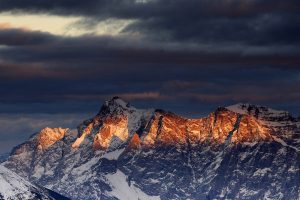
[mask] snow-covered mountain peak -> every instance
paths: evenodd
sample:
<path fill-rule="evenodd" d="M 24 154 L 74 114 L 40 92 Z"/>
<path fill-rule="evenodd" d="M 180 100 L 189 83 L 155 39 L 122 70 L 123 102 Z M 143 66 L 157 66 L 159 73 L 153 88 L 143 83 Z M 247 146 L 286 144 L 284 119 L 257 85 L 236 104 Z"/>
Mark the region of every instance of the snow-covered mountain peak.
<path fill-rule="evenodd" d="M 292 116 L 289 112 L 280 110 L 277 110 L 263 106 L 248 104 L 238 103 L 240 104 L 237 104 L 226 107 L 227 109 L 240 114 L 245 115 L 249 115 L 253 116 L 265 124 L 273 127 L 284 126 L 288 125 L 295 124 L 298 120 Z"/>
<path fill-rule="evenodd" d="M 90 141 L 93 145 L 93 150 L 114 149 L 125 143 L 129 141 L 138 130 L 142 124 L 148 122 L 154 114 L 154 109 L 142 110 L 144 109 L 137 109 L 118 97 L 115 97 L 110 100 L 105 102 L 101 108 L 100 112 L 93 118 L 85 121 L 78 127 L 79 136 L 73 144 L 72 147 L 76 149 L 86 140 L 87 136 L 90 138 Z"/>
<path fill-rule="evenodd" d="M 117 96 L 116 96 L 111 99 L 105 102 L 106 105 L 112 105 L 112 104 L 120 106 L 126 108 L 124 107 L 128 107 L 128 102 L 127 102 L 121 98 Z"/>
<path fill-rule="evenodd" d="M 125 112 L 131 111 L 135 111 L 136 109 L 136 108 L 132 106 L 127 102 L 119 97 L 113 97 L 113 98 L 105 102 L 101 108 L 99 115 L 106 115 L 110 113 L 110 114 L 114 113 L 119 114 L 121 114 Z"/>
<path fill-rule="evenodd" d="M 245 114 L 257 116 L 260 115 L 267 115 L 275 117 L 285 116 L 289 115 L 289 113 L 285 111 L 277 110 L 273 109 L 263 106 L 251 104 L 245 103 L 239 103 L 226 107 L 226 108 L 234 112 L 241 114 Z"/>

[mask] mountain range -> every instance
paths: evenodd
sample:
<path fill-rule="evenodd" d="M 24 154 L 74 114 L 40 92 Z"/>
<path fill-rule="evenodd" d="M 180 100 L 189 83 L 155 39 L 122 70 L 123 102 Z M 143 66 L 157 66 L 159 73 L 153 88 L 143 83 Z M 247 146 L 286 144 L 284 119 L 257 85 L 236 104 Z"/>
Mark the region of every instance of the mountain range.
<path fill-rule="evenodd" d="M 283 199 L 295 200 L 300 199 L 300 119 L 292 116 L 287 112 L 275 110 L 267 107 L 248 104 L 238 104 L 227 107 L 220 107 L 205 117 L 194 119 L 186 118 L 170 112 L 158 109 L 137 109 L 117 96 L 105 102 L 96 116 L 81 123 L 77 129 L 63 128 L 45 128 L 32 136 L 26 141 L 13 149 L 7 161 L 3 165 L 25 179 L 33 183 L 50 189 L 58 193 L 75 200 L 118 199 L 124 200 L 179 199 Z"/>

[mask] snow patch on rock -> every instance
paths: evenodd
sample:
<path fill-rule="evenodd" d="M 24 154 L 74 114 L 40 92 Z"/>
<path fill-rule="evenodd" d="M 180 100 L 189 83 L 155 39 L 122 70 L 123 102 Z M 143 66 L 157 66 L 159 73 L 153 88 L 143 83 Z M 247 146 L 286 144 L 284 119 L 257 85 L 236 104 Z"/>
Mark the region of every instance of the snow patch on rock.
<path fill-rule="evenodd" d="M 112 191 L 108 193 L 109 196 L 116 197 L 120 199 L 121 200 L 160 200 L 160 196 L 150 196 L 145 193 L 134 185 L 134 183 L 128 184 L 126 175 L 118 169 L 117 172 L 113 174 L 107 174 L 106 177 L 109 183 L 112 188 Z"/>
<path fill-rule="evenodd" d="M 101 158 L 105 158 L 109 160 L 117 160 L 122 153 L 124 152 L 125 148 L 121 148 L 123 149 L 118 149 L 114 151 L 109 152 L 104 154 Z"/>

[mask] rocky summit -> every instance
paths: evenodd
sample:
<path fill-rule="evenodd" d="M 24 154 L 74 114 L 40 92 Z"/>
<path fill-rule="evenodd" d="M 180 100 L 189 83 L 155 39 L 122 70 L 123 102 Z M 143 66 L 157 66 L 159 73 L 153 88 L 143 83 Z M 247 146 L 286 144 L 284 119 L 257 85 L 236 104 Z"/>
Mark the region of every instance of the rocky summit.
<path fill-rule="evenodd" d="M 123 200 L 174 199 L 282 199 L 296 200 L 300 198 L 300 120 L 293 117 L 287 112 L 274 110 L 266 107 L 247 104 L 239 104 L 227 107 L 220 107 L 206 117 L 195 119 L 189 119 L 164 110 L 152 109 L 147 110 L 137 109 L 117 96 L 104 104 L 96 116 L 80 124 L 76 130 L 65 128 L 46 128 L 30 137 L 28 141 L 14 148 L 4 166 L 30 181 L 55 191 L 74 200 L 119 199 Z"/>

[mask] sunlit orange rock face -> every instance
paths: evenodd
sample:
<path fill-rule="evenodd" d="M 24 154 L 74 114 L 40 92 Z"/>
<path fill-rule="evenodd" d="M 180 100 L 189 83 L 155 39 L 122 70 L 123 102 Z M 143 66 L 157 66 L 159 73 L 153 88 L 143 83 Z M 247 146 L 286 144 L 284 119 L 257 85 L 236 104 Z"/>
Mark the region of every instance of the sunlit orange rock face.
<path fill-rule="evenodd" d="M 214 112 L 203 118 L 195 119 L 188 119 L 169 112 L 161 111 L 153 112 L 152 118 L 147 121 L 145 127 L 141 130 L 139 135 L 135 132 L 129 133 L 129 116 L 125 114 L 110 115 L 99 118 L 99 117 L 89 122 L 82 131 L 81 137 L 80 135 L 71 147 L 76 148 L 80 145 L 87 135 L 93 133 L 93 150 L 105 150 L 111 147 L 116 139 L 121 143 L 128 142 L 128 148 L 136 149 L 142 146 L 150 147 L 154 147 L 157 145 L 185 145 L 188 143 L 194 145 L 206 142 L 213 144 L 223 144 L 231 132 L 233 137 L 230 137 L 230 141 L 234 143 L 247 142 L 253 142 L 263 140 L 268 140 L 272 138 L 270 129 L 261 124 L 258 119 L 250 115 L 241 115 L 225 108 L 219 108 Z"/>
<path fill-rule="evenodd" d="M 136 149 L 140 147 L 141 143 L 141 141 L 139 136 L 136 132 L 131 139 L 128 146 L 130 149 Z"/>
<path fill-rule="evenodd" d="M 76 139 L 76 141 L 72 144 L 72 148 L 76 148 L 74 149 L 78 148 L 83 141 L 86 137 L 86 136 L 90 134 L 93 129 L 93 128 L 95 125 L 95 123 L 93 122 L 91 123 L 86 127 L 84 128 L 80 137 Z"/>
<path fill-rule="evenodd" d="M 156 140 L 157 135 L 160 123 L 161 116 L 159 114 L 155 114 L 153 118 L 149 123 L 150 128 L 148 132 L 144 132 L 144 135 L 142 139 L 143 143 L 144 144 L 150 146 L 154 145 L 154 144 Z"/>
<path fill-rule="evenodd" d="M 222 144 L 227 138 L 232 130 L 233 132 L 235 125 L 238 128 L 233 133 L 231 141 L 235 143 L 244 142 L 251 142 L 271 139 L 270 130 L 261 124 L 257 119 L 252 116 L 244 115 L 241 116 L 234 112 L 224 109 L 218 109 L 216 112 L 212 113 L 206 118 L 194 119 L 188 119 L 169 113 L 162 114 L 160 113 L 156 113 L 153 120 L 149 131 L 143 139 L 142 144 L 149 146 L 157 144 L 167 144 L 169 145 L 176 144 L 180 145 L 188 142 L 192 144 L 207 142 L 218 144 Z M 238 121 L 239 115 L 240 117 L 240 121 Z"/>
<path fill-rule="evenodd" d="M 146 135 L 143 140 L 143 144 L 144 144 L 148 146 L 154 145 L 156 142 L 164 144 L 182 144 L 186 143 L 186 125 L 187 119 L 183 118 L 171 113 L 164 113 L 156 112 L 149 131 Z"/>
<path fill-rule="evenodd" d="M 213 125 L 212 123 L 213 140 L 219 143 L 223 143 L 227 137 L 229 133 L 229 132 L 233 130 L 236 123 L 237 123 L 238 117 L 239 115 L 236 113 L 229 111 L 225 109 L 226 110 L 217 110 L 214 114 L 216 115 L 210 120 L 214 120 Z"/>
<path fill-rule="evenodd" d="M 271 133 L 270 135 L 271 130 L 268 128 L 262 125 L 257 119 L 252 116 L 246 115 L 244 115 L 241 119 L 238 130 L 237 131 L 233 136 L 232 138 L 232 142 L 236 143 L 241 142 L 253 142 L 261 140 L 271 140 L 272 138 Z"/>
<path fill-rule="evenodd" d="M 102 126 L 96 135 L 95 134 L 93 145 L 94 150 L 103 149 L 107 149 L 110 145 L 113 138 L 115 137 L 121 140 L 121 141 L 125 141 L 127 140 L 129 135 L 128 132 L 128 121 L 127 116 L 121 115 L 122 116 L 114 117 L 109 117 L 105 119 Z"/>
<path fill-rule="evenodd" d="M 38 142 L 38 149 L 41 150 L 45 150 L 55 143 L 60 140 L 64 137 L 66 133 L 69 129 L 59 128 L 48 128 L 49 127 L 42 129 L 37 138 Z"/>
<path fill-rule="evenodd" d="M 162 124 L 159 132 L 157 133 L 159 134 L 157 138 L 160 142 L 168 144 L 174 144 L 179 143 L 177 144 L 182 144 L 186 143 L 187 139 L 187 132 L 186 127 L 187 129 L 186 122 L 187 120 L 178 116 L 171 114 L 166 114 L 162 119 Z"/>

